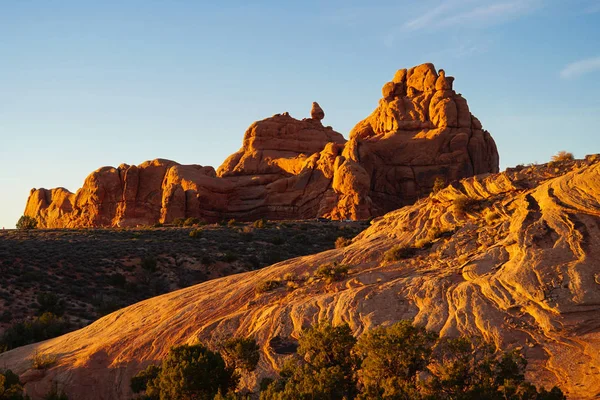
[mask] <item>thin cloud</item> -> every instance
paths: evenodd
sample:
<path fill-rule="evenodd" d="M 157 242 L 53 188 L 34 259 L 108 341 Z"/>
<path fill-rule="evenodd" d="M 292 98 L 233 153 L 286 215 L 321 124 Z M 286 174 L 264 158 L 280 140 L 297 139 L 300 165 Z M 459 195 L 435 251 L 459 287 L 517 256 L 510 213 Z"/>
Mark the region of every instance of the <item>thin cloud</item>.
<path fill-rule="evenodd" d="M 407 31 L 415 31 L 424 29 L 439 28 L 445 28 L 453 26 L 486 25 L 490 25 L 517 18 L 523 15 L 527 14 L 542 6 L 542 0 L 528 0 L 494 1 L 488 2 L 488 4 L 475 6 L 473 3 L 482 3 L 466 0 L 460 1 L 452 0 L 448 0 L 417 18 L 408 21 L 403 25 L 403 29 Z"/>
<path fill-rule="evenodd" d="M 566 79 L 573 79 L 592 72 L 600 70 L 600 57 L 590 58 L 581 60 L 568 64 L 560 73 L 561 78 Z"/>
<path fill-rule="evenodd" d="M 588 6 L 585 11 L 585 13 L 590 14 L 599 13 L 600 11 L 600 1 L 596 1 Z"/>

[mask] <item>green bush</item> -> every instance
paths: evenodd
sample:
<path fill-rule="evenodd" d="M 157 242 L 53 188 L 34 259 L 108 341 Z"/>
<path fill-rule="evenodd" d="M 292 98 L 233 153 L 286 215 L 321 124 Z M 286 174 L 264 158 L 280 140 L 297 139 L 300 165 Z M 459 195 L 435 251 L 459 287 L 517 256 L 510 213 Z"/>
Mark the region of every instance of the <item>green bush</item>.
<path fill-rule="evenodd" d="M 406 246 L 400 245 L 395 245 L 384 253 L 384 261 L 389 262 L 397 261 L 413 257 L 415 255 L 416 251 L 414 248 Z"/>
<path fill-rule="evenodd" d="M 280 374 L 281 379 L 270 384 L 260 395 L 260 400 L 268 400 L 283 399 L 287 400 L 302 399 L 354 399 L 357 393 L 357 372 L 359 360 L 353 355 L 353 349 L 356 341 L 348 325 L 343 325 L 335 327 L 326 323 L 322 323 L 303 332 L 299 339 L 298 357 L 290 359 L 286 362 Z"/>
<path fill-rule="evenodd" d="M 0 371 L 0 400 L 22 400 L 29 399 L 29 397 L 23 395 L 23 387 L 20 381 L 18 376 L 10 370 Z"/>
<path fill-rule="evenodd" d="M 481 342 L 473 342 L 465 338 L 449 339 L 439 338 L 437 334 L 412 325 L 409 321 L 402 321 L 390 326 L 376 328 L 364 334 L 357 343 L 348 326 L 334 327 L 327 324 L 320 324 L 302 333 L 300 337 L 297 355 L 284 364 L 278 380 L 261 384 L 260 400 L 330 399 L 335 400 L 351 399 L 464 400 L 486 399 L 491 400 L 561 400 L 566 399 L 559 388 L 554 388 L 550 391 L 539 390 L 524 379 L 526 361 L 518 351 L 493 351 L 491 347 Z"/>
<path fill-rule="evenodd" d="M 255 290 L 257 294 L 268 292 L 276 289 L 281 286 L 281 282 L 278 280 L 267 280 L 258 284 Z"/>
<path fill-rule="evenodd" d="M 51 313 L 57 316 L 63 315 L 65 310 L 65 304 L 63 299 L 59 298 L 56 294 L 48 292 L 42 292 L 37 295 L 38 314 L 41 315 L 45 313 Z"/>
<path fill-rule="evenodd" d="M 14 348 L 48 339 L 59 336 L 71 330 L 71 324 L 63 319 L 51 313 L 47 312 L 32 321 L 20 321 L 6 328 L 0 339 L 0 352 L 9 350 Z"/>
<path fill-rule="evenodd" d="M 326 264 L 319 266 L 315 272 L 314 276 L 318 278 L 322 278 L 328 283 L 341 280 L 347 277 L 350 267 L 348 265 L 340 264 L 336 261 L 336 262 Z"/>
<path fill-rule="evenodd" d="M 197 218 L 193 217 L 190 217 L 184 220 L 186 221 L 183 222 L 183 226 L 189 227 L 191 226 L 198 225 L 200 222 L 201 221 Z"/>
<path fill-rule="evenodd" d="M 233 338 L 224 342 L 220 352 L 226 363 L 229 368 L 237 369 L 245 371 L 253 371 L 257 365 L 260 357 L 259 348 L 255 340 L 251 338 Z"/>
<path fill-rule="evenodd" d="M 37 221 L 36 219 L 29 216 L 24 215 L 22 216 L 21 216 L 16 224 L 16 228 L 22 230 L 26 230 L 35 229 L 37 226 Z"/>
<path fill-rule="evenodd" d="M 227 367 L 224 360 L 219 353 L 212 352 L 202 345 L 185 345 L 172 348 L 160 367 L 150 367 L 138 374 L 132 381 L 132 390 L 142 391 L 145 383 L 146 396 L 151 399 L 171 400 L 185 400 L 189 399 L 212 400 L 219 392 L 226 393 L 235 388 L 239 379 L 231 368 Z"/>

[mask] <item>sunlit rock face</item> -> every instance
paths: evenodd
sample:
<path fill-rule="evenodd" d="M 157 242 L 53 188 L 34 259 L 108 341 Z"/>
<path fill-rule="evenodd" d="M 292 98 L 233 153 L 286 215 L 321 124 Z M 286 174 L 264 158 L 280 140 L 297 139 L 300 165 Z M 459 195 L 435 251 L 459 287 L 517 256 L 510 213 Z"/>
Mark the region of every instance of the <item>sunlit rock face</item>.
<path fill-rule="evenodd" d="M 36 218 L 40 227 L 134 226 L 170 222 L 177 218 L 195 217 L 210 221 L 234 218 L 239 220 L 270 219 L 302 219 L 320 217 L 339 219 L 366 219 L 412 203 L 430 192 L 437 178 L 446 183 L 478 174 L 498 172 L 499 159 L 494 140 L 470 112 L 466 100 L 452 89 L 454 78 L 446 76 L 443 70 L 437 71 L 431 63 L 414 67 L 397 71 L 392 80 L 383 86 L 382 98 L 373 113 L 353 128 L 348 141 L 339 133 L 321 123 L 325 114 L 319 103 L 313 102 L 309 118 L 298 120 L 285 113 L 253 123 L 246 131 L 241 149 L 227 158 L 217 170 L 199 165 L 181 165 L 173 161 L 158 159 L 136 166 L 102 167 L 88 176 L 81 188 L 74 194 L 62 188 L 32 190 L 24 214 Z"/>
<path fill-rule="evenodd" d="M 151 363 L 159 363 L 173 346 L 200 341 L 209 346 L 231 336 L 255 336 L 262 352 L 257 371 L 242 378 L 243 387 L 256 391 L 261 378 L 274 375 L 288 356 L 280 343 L 294 343 L 302 329 L 324 319 L 336 324 L 348 323 L 355 334 L 406 318 L 448 337 L 460 336 L 481 337 L 504 350 L 520 348 L 528 361 L 526 379 L 547 388 L 557 385 L 572 399 L 595 398 L 600 391 L 600 320 L 600 156 L 572 162 L 508 170 L 500 174 L 467 178 L 413 204 L 379 217 L 347 247 L 285 261 L 263 269 L 221 278 L 147 300 L 115 312 L 82 329 L 60 337 L 0 354 L 0 365 L 21 375 L 28 394 L 41 399 L 54 384 L 64 389 L 70 399 L 131 399 L 130 378 Z M 314 276 L 318 267 L 335 261 L 349 266 L 350 274 L 331 284 Z M 280 279 L 286 275 L 298 277 L 296 289 L 282 287 L 262 294 L 255 290 L 264 281 Z M 30 369 L 33 354 L 55 354 L 57 363 L 43 373 Z M 413 257 L 387 262 L 384 256 L 393 246 L 414 247 Z"/>

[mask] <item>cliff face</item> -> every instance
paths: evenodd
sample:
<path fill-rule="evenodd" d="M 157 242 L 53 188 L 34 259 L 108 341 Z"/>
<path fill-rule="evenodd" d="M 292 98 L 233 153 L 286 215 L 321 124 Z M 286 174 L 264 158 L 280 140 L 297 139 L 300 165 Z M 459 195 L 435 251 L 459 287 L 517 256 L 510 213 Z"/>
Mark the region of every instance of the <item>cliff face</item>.
<path fill-rule="evenodd" d="M 482 336 L 503 349 L 521 347 L 528 360 L 527 378 L 538 385 L 558 385 L 572 398 L 593 398 L 600 390 L 600 280 L 598 276 L 600 248 L 600 156 L 588 160 L 510 170 L 500 174 L 466 179 L 437 193 L 377 219 L 347 247 L 285 261 L 257 271 L 225 277 L 148 300 L 110 314 L 87 327 L 61 337 L 0 354 L 0 364 L 21 374 L 29 394 L 43 396 L 54 382 L 63 385 L 70 398 L 129 399 L 129 379 L 149 363 L 159 363 L 171 346 L 200 340 L 208 344 L 233 335 L 252 335 L 258 339 L 262 354 L 257 373 L 243 378 L 250 388 L 264 376 L 275 373 L 284 359 L 273 339 L 295 340 L 302 328 L 323 319 L 338 323 L 347 322 L 357 335 L 376 326 L 408 318 L 445 336 Z M 320 265 L 335 261 L 350 265 L 350 276 L 331 284 L 302 276 L 312 276 Z M 280 279 L 289 272 L 297 277 L 297 289 L 282 287 L 266 293 L 256 293 L 255 288 L 266 280 Z M 57 364 L 44 372 L 30 370 L 30 357 L 36 353 L 57 355 Z M 395 261 L 384 261 L 384 254 L 395 245 L 414 248 L 412 257 Z"/>
<path fill-rule="evenodd" d="M 228 158 L 218 169 L 196 165 L 181 165 L 172 161 L 158 159 L 135 166 L 103 167 L 90 174 L 82 187 L 74 194 L 62 188 L 32 190 L 24 214 L 37 218 L 39 227 L 136 226 L 159 222 L 168 223 L 179 217 L 196 217 L 211 221 L 233 218 L 241 220 L 266 219 L 301 219 L 319 217 L 339 219 L 363 219 L 384 214 L 428 194 L 437 178 L 448 182 L 473 175 L 498 172 L 498 155 L 493 139 L 470 113 L 465 99 L 452 90 L 453 78 L 447 77 L 442 70 L 438 73 L 430 63 L 406 70 L 399 70 L 392 81 L 383 86 L 383 96 L 376 110 L 353 129 L 348 143 L 341 134 L 321 124 L 325 112 L 314 102 L 309 119 L 297 120 L 285 113 L 253 123 L 245 133 L 242 148 Z"/>

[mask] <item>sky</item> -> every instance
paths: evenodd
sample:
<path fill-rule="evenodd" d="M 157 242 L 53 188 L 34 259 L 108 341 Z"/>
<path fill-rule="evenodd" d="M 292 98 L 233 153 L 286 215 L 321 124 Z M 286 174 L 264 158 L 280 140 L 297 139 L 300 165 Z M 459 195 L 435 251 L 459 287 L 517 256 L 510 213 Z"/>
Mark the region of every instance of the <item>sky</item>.
<path fill-rule="evenodd" d="M 294 1 L 90 0 L 0 0 L 0 227 L 12 228 L 23 212 L 30 189 L 61 187 L 76 191 L 89 173 L 104 165 L 137 164 L 156 158 L 168 158 L 180 163 L 219 166 L 226 157 L 240 148 L 244 131 L 254 121 L 287 111 L 296 118 L 309 117 L 311 103 L 317 100 L 327 114 L 323 122 L 346 136 L 354 125 L 372 112 L 381 96 L 381 88 L 398 70 L 429 61 L 456 78 L 453 88 L 467 99 L 472 113 L 478 117 L 497 142 L 502 170 L 513 165 L 547 161 L 559 150 L 572 151 L 577 158 L 600 151 L 600 0 L 397 0 L 393 1 L 317 0 Z"/>

